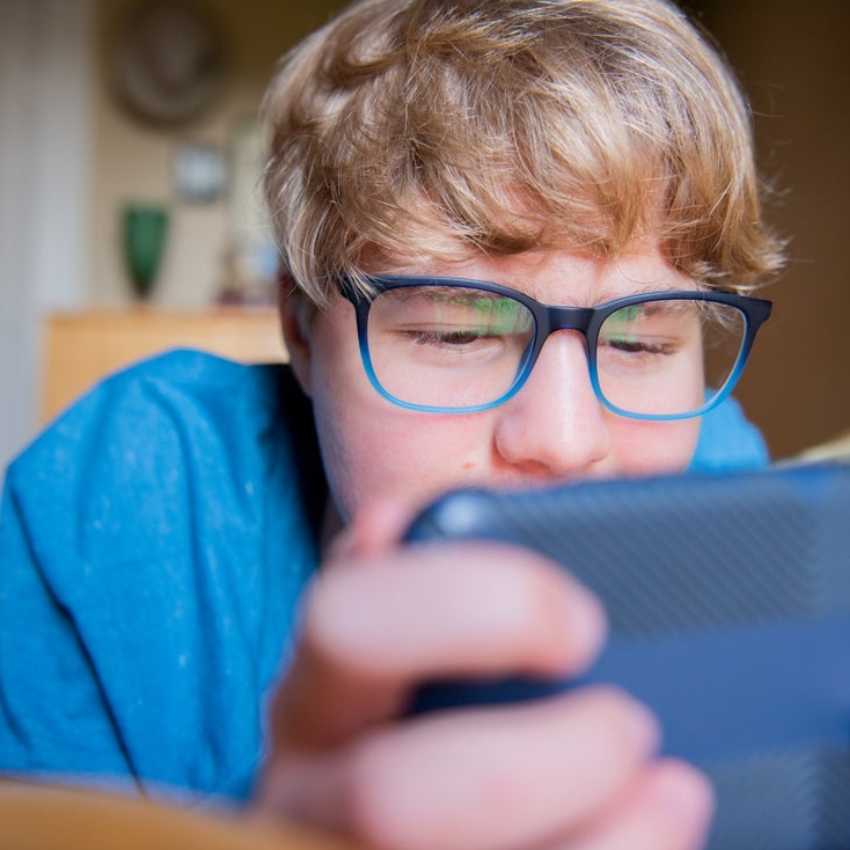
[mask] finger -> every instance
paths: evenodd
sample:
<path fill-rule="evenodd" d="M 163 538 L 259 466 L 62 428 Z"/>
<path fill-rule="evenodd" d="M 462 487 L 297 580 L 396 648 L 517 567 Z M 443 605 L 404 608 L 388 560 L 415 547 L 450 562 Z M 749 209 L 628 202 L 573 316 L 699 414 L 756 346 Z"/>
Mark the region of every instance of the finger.
<path fill-rule="evenodd" d="M 318 580 L 306 608 L 301 646 L 274 714 L 276 740 L 299 746 L 318 747 L 334 745 L 373 723 L 401 712 L 415 683 L 439 677 L 469 675 L 480 676 L 518 672 L 561 677 L 578 671 L 592 659 L 604 637 L 604 617 L 597 601 L 552 563 L 531 553 L 502 546 L 464 544 L 432 546 L 394 551 L 366 568 L 331 571 Z"/>
<path fill-rule="evenodd" d="M 465 848 L 535 847 L 570 824 L 573 828 L 602 811 L 611 797 L 626 788 L 640 766 L 657 745 L 658 727 L 648 711 L 625 694 L 608 688 L 597 688 L 529 705 L 446 713 L 371 736 L 352 757 L 348 789 L 349 831 L 374 846 L 422 850 Z"/>
<path fill-rule="evenodd" d="M 406 679 L 469 673 L 487 674 L 521 670 L 533 674 L 550 675 L 575 673 L 587 665 L 600 647 L 605 631 L 604 613 L 598 601 L 563 569 L 533 552 L 500 544 L 466 543 L 406 547 L 372 559 L 368 570 L 351 570 L 321 577 L 307 605 L 304 636 L 329 662 L 373 680 Z"/>
<path fill-rule="evenodd" d="M 396 499 L 376 499 L 359 511 L 354 521 L 334 538 L 326 553 L 326 566 L 333 568 L 354 558 L 362 558 L 384 552 L 397 544 L 415 516 L 415 510 L 413 506 L 403 503 Z"/>
<path fill-rule="evenodd" d="M 352 526 L 354 534 L 353 538 L 352 555 L 356 557 L 364 557 L 386 551 L 397 544 L 401 539 L 405 530 L 412 522 L 416 512 L 413 506 L 394 499 L 378 499 L 360 510 Z"/>
<path fill-rule="evenodd" d="M 556 845 L 557 850 L 618 850 L 623 847 L 632 850 L 697 850 L 706 841 L 713 808 L 713 792 L 706 778 L 689 765 L 670 759 L 653 764 L 635 781 L 613 808 L 582 834 Z"/>

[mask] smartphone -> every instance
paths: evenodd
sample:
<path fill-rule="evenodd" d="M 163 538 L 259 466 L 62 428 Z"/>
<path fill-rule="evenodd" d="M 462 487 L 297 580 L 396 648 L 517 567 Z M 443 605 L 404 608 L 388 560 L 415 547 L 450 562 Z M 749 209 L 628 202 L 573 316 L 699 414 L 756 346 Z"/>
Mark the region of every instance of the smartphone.
<path fill-rule="evenodd" d="M 665 752 L 683 757 L 707 772 L 716 789 L 717 813 L 709 846 L 713 850 L 830 850 L 850 847 L 850 466 L 835 464 L 788 467 L 728 474 L 707 473 L 573 484 L 529 492 L 457 491 L 438 500 L 415 519 L 406 537 L 414 546 L 445 539 L 485 539 L 529 546 L 563 565 L 599 596 L 607 610 L 611 635 L 601 655 L 585 675 L 566 681 L 511 679 L 489 682 L 437 682 L 418 692 L 410 713 L 472 705 L 533 699 L 594 682 L 616 683 L 652 707 L 662 723 Z"/>

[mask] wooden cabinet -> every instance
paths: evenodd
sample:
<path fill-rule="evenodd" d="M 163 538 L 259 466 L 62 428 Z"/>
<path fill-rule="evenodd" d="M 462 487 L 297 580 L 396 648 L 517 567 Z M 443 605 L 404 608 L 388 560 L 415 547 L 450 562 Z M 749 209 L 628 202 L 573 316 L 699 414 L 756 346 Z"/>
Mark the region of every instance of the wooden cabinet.
<path fill-rule="evenodd" d="M 101 378 L 114 371 L 151 355 L 170 349 L 184 347 L 199 349 L 245 363 L 276 362 L 286 360 L 277 311 L 272 307 L 229 307 L 197 311 L 163 310 L 155 308 L 138 308 L 127 310 L 105 310 L 53 314 L 47 318 L 44 337 L 45 349 L 41 411 L 42 421 L 48 421 Z"/>

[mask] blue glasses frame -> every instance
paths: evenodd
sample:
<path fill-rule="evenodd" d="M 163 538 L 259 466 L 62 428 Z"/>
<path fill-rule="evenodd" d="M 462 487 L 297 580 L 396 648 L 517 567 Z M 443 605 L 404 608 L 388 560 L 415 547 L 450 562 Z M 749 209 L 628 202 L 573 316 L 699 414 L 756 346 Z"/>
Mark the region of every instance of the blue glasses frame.
<path fill-rule="evenodd" d="M 653 292 L 623 297 L 592 307 L 578 307 L 546 305 L 517 290 L 491 282 L 465 278 L 426 276 L 379 276 L 364 277 L 373 294 L 365 295 L 350 278 L 342 278 L 342 293 L 355 307 L 360 355 L 369 381 L 380 395 L 397 406 L 416 411 L 455 414 L 468 414 L 492 409 L 512 398 L 524 385 L 550 335 L 561 330 L 578 331 L 583 337 L 592 387 L 598 400 L 613 413 L 627 418 L 651 421 L 666 421 L 687 419 L 703 415 L 718 405 L 731 393 L 745 366 L 758 330 L 771 314 L 772 301 L 721 291 L 673 291 Z M 374 300 L 382 293 L 395 289 L 424 286 L 474 289 L 510 298 L 524 305 L 532 315 L 534 324 L 532 340 L 525 353 L 512 384 L 499 398 L 486 404 L 459 408 L 424 405 L 407 402 L 391 394 L 382 386 L 375 373 L 368 345 L 368 317 Z M 712 398 L 701 407 L 683 414 L 641 414 L 621 409 L 610 403 L 601 390 L 596 359 L 600 328 L 607 318 L 617 311 L 635 304 L 670 300 L 683 300 L 722 304 L 736 308 L 745 318 L 744 338 L 736 361 L 727 379 Z"/>

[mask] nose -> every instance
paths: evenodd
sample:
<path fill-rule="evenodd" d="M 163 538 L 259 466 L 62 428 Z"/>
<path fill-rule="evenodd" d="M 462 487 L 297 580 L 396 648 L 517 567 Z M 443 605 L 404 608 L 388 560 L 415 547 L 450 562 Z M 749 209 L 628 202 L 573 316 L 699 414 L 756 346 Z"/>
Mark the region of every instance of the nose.
<path fill-rule="evenodd" d="M 501 460 L 523 474 L 552 480 L 591 475 L 611 454 L 611 439 L 607 413 L 592 388 L 583 336 L 574 331 L 561 331 L 551 335 L 545 344 L 525 384 L 515 396 L 499 408 L 500 417 L 495 430 L 495 449 Z"/>

